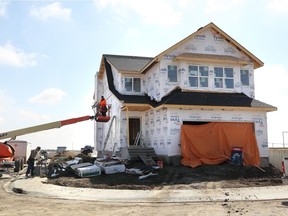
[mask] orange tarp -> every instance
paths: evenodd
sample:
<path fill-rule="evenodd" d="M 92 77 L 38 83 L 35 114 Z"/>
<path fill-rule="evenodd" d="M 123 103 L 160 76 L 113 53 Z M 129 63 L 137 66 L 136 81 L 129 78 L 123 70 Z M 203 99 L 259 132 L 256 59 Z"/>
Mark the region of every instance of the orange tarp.
<path fill-rule="evenodd" d="M 185 166 L 197 167 L 203 164 L 220 164 L 230 158 L 231 154 L 231 147 L 239 147 L 243 148 L 243 165 L 260 165 L 260 158 L 256 139 L 254 131 L 254 127 L 253 123 L 225 123 L 214 122 L 201 125 L 182 125 L 181 130 L 181 148 L 183 159 L 182 157 L 181 163 Z"/>

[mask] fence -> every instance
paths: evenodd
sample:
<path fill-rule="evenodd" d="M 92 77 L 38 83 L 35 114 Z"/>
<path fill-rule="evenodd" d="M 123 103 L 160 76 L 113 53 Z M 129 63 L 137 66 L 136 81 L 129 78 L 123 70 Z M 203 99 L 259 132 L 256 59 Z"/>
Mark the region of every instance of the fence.
<path fill-rule="evenodd" d="M 269 160 L 270 164 L 271 164 L 275 167 L 280 170 L 282 170 L 282 161 L 284 156 L 288 156 L 288 148 L 279 148 L 273 147 L 275 148 L 269 148 Z"/>

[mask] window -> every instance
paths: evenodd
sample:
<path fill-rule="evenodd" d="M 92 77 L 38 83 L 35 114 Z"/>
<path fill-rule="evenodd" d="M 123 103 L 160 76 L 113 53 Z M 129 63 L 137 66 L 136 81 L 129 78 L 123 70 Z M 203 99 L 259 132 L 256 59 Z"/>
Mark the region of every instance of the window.
<path fill-rule="evenodd" d="M 240 70 L 241 81 L 242 85 L 247 86 L 249 86 L 249 70 Z"/>
<path fill-rule="evenodd" d="M 140 92 L 141 90 L 141 79 L 139 78 L 125 78 L 125 90 L 128 92 Z"/>
<path fill-rule="evenodd" d="M 169 82 L 177 82 L 177 66 L 172 65 L 168 65 L 168 78 Z"/>
<path fill-rule="evenodd" d="M 225 76 L 225 87 L 228 88 L 232 88 L 233 90 L 234 86 L 234 75 L 233 68 L 224 68 Z"/>
<path fill-rule="evenodd" d="M 214 80 L 215 84 L 215 88 L 234 88 L 234 73 L 233 68 L 226 68 L 218 67 L 214 67 L 214 73 L 215 77 Z"/>
<path fill-rule="evenodd" d="M 190 65 L 189 67 L 188 65 L 189 75 L 189 85 L 192 87 L 208 87 L 208 66 L 196 66 Z"/>
<path fill-rule="evenodd" d="M 223 68 L 218 67 L 214 67 L 215 80 L 214 78 L 215 86 L 217 88 L 223 88 Z"/>

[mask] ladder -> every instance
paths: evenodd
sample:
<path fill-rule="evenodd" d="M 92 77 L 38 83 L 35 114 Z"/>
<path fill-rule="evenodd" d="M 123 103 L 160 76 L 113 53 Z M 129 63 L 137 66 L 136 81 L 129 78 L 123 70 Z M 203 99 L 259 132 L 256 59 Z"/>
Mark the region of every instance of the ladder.
<path fill-rule="evenodd" d="M 134 142 L 135 147 L 138 143 L 141 135 L 141 132 L 139 131 L 136 136 L 135 140 L 134 141 Z"/>
<path fill-rule="evenodd" d="M 103 147 L 102 152 L 104 152 L 109 138 L 111 129 L 115 118 L 117 117 L 115 116 L 113 116 L 108 130 L 104 143 Z"/>

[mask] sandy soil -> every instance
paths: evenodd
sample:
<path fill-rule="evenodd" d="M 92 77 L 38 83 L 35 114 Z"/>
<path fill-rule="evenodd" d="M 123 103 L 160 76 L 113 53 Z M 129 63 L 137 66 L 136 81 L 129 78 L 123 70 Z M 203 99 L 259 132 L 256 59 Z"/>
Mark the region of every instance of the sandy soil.
<path fill-rule="evenodd" d="M 116 202 L 111 203 L 95 201 L 84 201 L 42 198 L 38 198 L 16 193 L 8 193 L 3 189 L 3 185 L 10 180 L 8 178 L 0 178 L 0 201 L 1 199 L 0 215 L 43 215 L 47 216 L 52 215 L 114 215 L 179 215 L 210 215 L 216 216 L 245 215 L 273 215 L 284 216 L 288 215 L 288 200 L 260 201 L 246 201 L 232 202 L 228 200 L 221 202 L 174 203 L 138 203 Z M 182 166 L 176 167 L 166 166 L 162 169 L 152 171 L 158 174 L 140 181 L 137 176 L 122 173 L 107 175 L 102 175 L 89 178 L 78 178 L 70 172 L 70 176 L 62 177 L 49 180 L 49 183 L 74 187 L 112 188 L 139 189 L 160 189 L 166 184 L 175 189 L 195 188 L 240 187 L 276 185 L 282 184 L 279 180 L 281 176 L 280 172 L 272 167 L 265 168 L 265 172 L 255 167 L 236 167 L 229 164 L 224 164 L 215 166 L 204 166 L 194 169 Z M 150 172 L 149 168 L 139 164 L 131 163 L 127 167 L 139 167 L 145 169 Z"/>
<path fill-rule="evenodd" d="M 128 215 L 180 215 L 178 216 L 187 215 L 219 216 L 246 215 L 276 215 L 281 216 L 288 215 L 288 200 L 263 201 L 235 202 L 223 201 L 225 202 L 177 203 L 125 203 L 125 201 L 116 203 L 112 203 L 92 201 L 81 201 L 69 200 L 53 199 L 28 197 L 24 194 L 8 193 L 3 190 L 3 184 L 9 180 L 1 178 L 0 181 L 0 196 L 1 202 L 0 215 L 24 215 L 43 215 L 47 216 L 54 215 L 67 215 L 71 216 L 75 215 L 111 215 L 115 216 Z"/>

